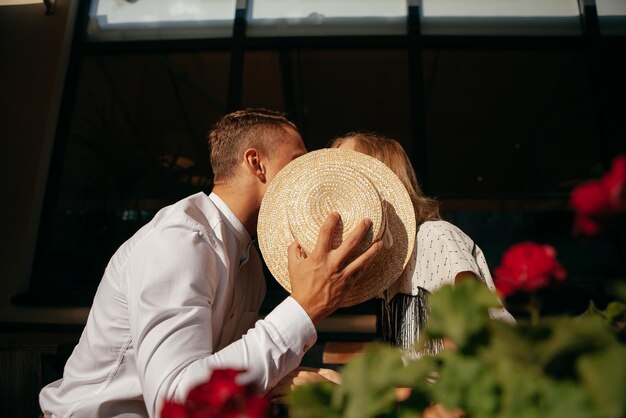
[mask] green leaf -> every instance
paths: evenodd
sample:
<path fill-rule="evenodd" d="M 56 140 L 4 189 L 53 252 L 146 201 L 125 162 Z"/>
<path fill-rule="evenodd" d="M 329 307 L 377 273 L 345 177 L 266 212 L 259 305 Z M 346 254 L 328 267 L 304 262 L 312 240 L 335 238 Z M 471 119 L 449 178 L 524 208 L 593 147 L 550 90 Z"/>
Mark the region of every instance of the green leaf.
<path fill-rule="evenodd" d="M 614 345 L 607 350 L 582 357 L 578 360 L 578 369 L 584 386 L 600 416 L 604 418 L 618 418 L 626 416 L 626 347 Z"/>
<path fill-rule="evenodd" d="M 375 346 L 369 348 L 346 365 L 342 371 L 342 385 L 338 392 L 341 398 L 346 400 L 344 418 L 362 418 L 375 417 L 386 414 L 390 414 L 394 409 L 396 401 L 395 388 L 402 386 L 406 383 L 407 376 L 402 360 L 400 351 L 386 346 Z"/>
<path fill-rule="evenodd" d="M 583 314 L 583 316 L 592 316 L 596 315 L 601 317 L 606 320 L 613 325 L 616 325 L 620 322 L 626 321 L 626 306 L 624 303 L 616 301 L 610 302 L 605 310 L 601 310 L 596 307 L 592 300 L 590 301 L 587 310 Z"/>
<path fill-rule="evenodd" d="M 594 411 L 584 390 L 576 383 L 568 381 L 546 383 L 553 389 L 544 395 L 540 406 L 546 406 L 542 408 L 544 412 L 543 416 L 547 418 L 595 418 L 600 416 Z"/>
<path fill-rule="evenodd" d="M 596 417 L 590 409 L 588 400 L 583 390 L 578 386 L 569 382 L 563 382 L 551 380 L 540 374 L 520 368 L 516 365 L 512 365 L 499 371 L 499 380 L 502 384 L 501 404 L 499 412 L 495 415 L 499 418 L 534 418 L 538 417 L 545 418 L 591 418 Z M 501 374 L 504 370 L 507 374 Z"/>
<path fill-rule="evenodd" d="M 463 281 L 454 289 L 446 287 L 430 297 L 431 314 L 427 327 L 428 336 L 450 339 L 457 344 L 458 350 L 444 350 L 435 357 L 426 357 L 404 364 L 399 351 L 387 346 L 371 346 L 345 366 L 342 372 L 343 385 L 312 385 L 296 390 L 290 398 L 291 416 L 295 418 L 419 418 L 427 405 L 440 402 L 449 409 L 462 408 L 472 416 L 483 418 L 626 418 L 626 349 L 607 320 L 617 321 L 624 316 L 624 304 L 610 304 L 604 312 L 590 305 L 590 314 L 579 318 L 542 318 L 535 326 L 521 321 L 516 327 L 488 319 L 488 307 L 498 306 L 498 300 L 484 285 L 471 281 Z M 395 387 L 412 387 L 411 397 L 402 402 L 396 402 Z"/>
<path fill-rule="evenodd" d="M 394 415 L 393 414 L 394 418 L 422 418 L 422 412 L 429 404 L 424 405 L 420 406 L 414 403 L 410 402 L 408 403 L 401 403 L 397 405 Z"/>
<path fill-rule="evenodd" d="M 615 296 L 617 300 L 626 303 L 626 282 L 620 281 L 622 282 L 617 282 L 612 284 L 610 289 L 611 293 Z"/>
<path fill-rule="evenodd" d="M 433 387 L 434 401 L 442 404 L 448 409 L 461 408 L 476 416 L 491 416 L 498 407 L 498 395 L 499 391 L 497 382 L 489 369 L 476 357 L 465 356 L 455 351 L 447 351 L 441 352 L 442 367 L 438 378 Z"/>
<path fill-rule="evenodd" d="M 334 384 L 327 382 L 302 386 L 297 388 L 289 394 L 287 400 L 291 418 L 339 418 L 342 416 L 341 411 L 337 408 L 333 408 L 331 404 L 331 396 Z"/>
<path fill-rule="evenodd" d="M 544 366 L 546 373 L 555 378 L 574 378 L 576 374 L 576 361 L 580 356 L 602 350 L 608 345 L 615 344 L 615 336 L 606 321 L 596 316 L 587 316 L 575 319 L 569 318 L 551 318 L 544 321 L 544 326 L 550 327 L 552 331 L 544 341 L 538 342 L 534 348 L 538 355 L 538 361 Z"/>
<path fill-rule="evenodd" d="M 604 313 L 604 314 L 610 323 L 614 324 L 620 321 L 626 321 L 626 304 L 619 302 L 616 301 L 609 303 Z"/>
<path fill-rule="evenodd" d="M 456 343 L 460 350 L 464 351 L 474 349 L 473 343 L 483 334 L 489 321 L 488 308 L 500 306 L 499 300 L 485 285 L 473 280 L 465 280 L 458 283 L 455 287 L 445 286 L 430 296 L 429 303 L 431 312 L 426 328 L 429 337 L 436 337 L 446 338 Z"/>
<path fill-rule="evenodd" d="M 540 372 L 542 367 L 537 358 L 536 345 L 550 337 L 552 331 L 549 327 L 545 327 L 540 322 L 539 326 L 534 326 L 525 323 L 521 323 L 517 326 L 511 326 L 494 320 L 490 325 L 490 332 L 489 345 L 480 350 L 478 354 L 483 362 L 493 367 L 506 359 L 513 363 L 523 368 L 536 369 L 535 372 Z"/>

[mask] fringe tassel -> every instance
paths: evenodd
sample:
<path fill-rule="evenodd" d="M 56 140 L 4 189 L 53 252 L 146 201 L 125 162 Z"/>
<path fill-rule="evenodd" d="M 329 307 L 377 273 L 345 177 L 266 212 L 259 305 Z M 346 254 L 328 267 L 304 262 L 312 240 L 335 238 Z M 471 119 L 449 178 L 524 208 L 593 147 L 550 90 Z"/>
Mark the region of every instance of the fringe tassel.
<path fill-rule="evenodd" d="M 421 334 L 426 324 L 429 312 L 427 300 L 430 293 L 419 287 L 417 295 L 413 296 L 400 293 L 394 296 L 390 301 L 380 299 L 377 308 L 377 335 L 383 341 L 400 348 L 403 352 L 405 360 L 413 360 L 426 355 L 436 355 L 443 347 L 443 341 L 439 339 L 433 339 L 421 344 Z"/>

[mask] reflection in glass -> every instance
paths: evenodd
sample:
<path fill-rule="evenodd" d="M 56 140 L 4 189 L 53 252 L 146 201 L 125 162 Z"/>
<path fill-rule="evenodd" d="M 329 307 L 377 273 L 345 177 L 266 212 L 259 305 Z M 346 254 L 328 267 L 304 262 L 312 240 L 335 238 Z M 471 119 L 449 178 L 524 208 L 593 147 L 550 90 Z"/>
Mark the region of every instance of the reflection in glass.
<path fill-rule="evenodd" d="M 406 26 L 407 0 L 256 0 L 251 0 L 251 7 L 249 11 L 248 36 L 302 36 L 387 35 L 402 34 L 406 33 Z"/>
<path fill-rule="evenodd" d="M 236 0 L 139 0 L 132 2 L 120 0 L 94 0 L 91 5 L 88 32 L 89 39 L 96 40 L 169 39 L 203 37 L 231 37 L 235 10 Z"/>
<path fill-rule="evenodd" d="M 626 1 L 622 0 L 596 0 L 596 5 L 599 18 L 600 30 L 602 35 L 617 36 L 622 36 L 626 35 Z"/>
<path fill-rule="evenodd" d="M 423 11 L 425 17 L 490 17 L 534 17 L 561 16 L 579 16 L 579 8 L 576 0 L 525 0 L 521 1 L 501 0 L 480 0 L 476 1 L 456 0 L 423 0 Z"/>
<path fill-rule="evenodd" d="M 331 17 L 401 17 L 406 15 L 406 0 L 312 0 L 256 0 L 253 4 L 253 11 L 252 15 L 253 19 L 294 18 L 306 18 L 314 15 L 328 18 Z"/>
<path fill-rule="evenodd" d="M 457 0 L 423 0 L 422 28 L 424 34 L 435 35 L 508 35 L 539 36 L 552 35 L 563 36 L 580 34 L 580 13 L 577 0 L 525 0 L 521 1 L 501 0 L 477 0 L 473 1 Z"/>

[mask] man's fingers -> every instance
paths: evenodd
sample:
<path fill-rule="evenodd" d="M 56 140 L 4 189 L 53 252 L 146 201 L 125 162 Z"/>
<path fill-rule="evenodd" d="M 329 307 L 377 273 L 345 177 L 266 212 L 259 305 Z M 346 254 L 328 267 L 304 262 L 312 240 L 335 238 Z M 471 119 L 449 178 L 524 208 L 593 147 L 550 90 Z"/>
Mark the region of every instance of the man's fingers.
<path fill-rule="evenodd" d="M 466 412 L 461 409 L 457 408 L 451 411 L 448 410 L 440 404 L 436 404 L 426 408 L 423 412 L 423 418 L 458 418 L 466 416 Z"/>
<path fill-rule="evenodd" d="M 336 212 L 330 212 L 326 219 L 320 228 L 317 241 L 316 246 L 313 253 L 325 253 L 329 252 L 332 248 L 332 240 L 335 228 L 338 223 L 340 219 L 340 215 Z"/>
<path fill-rule="evenodd" d="M 383 245 L 382 239 L 371 245 L 367 250 L 347 265 L 342 271 L 344 276 L 348 277 L 352 275 L 358 271 L 362 268 L 382 249 Z"/>
<path fill-rule="evenodd" d="M 341 378 L 341 374 L 336 371 L 331 369 L 321 368 L 322 369 L 318 369 L 318 373 L 325 378 L 332 382 L 337 384 L 341 384 L 342 379 Z"/>
<path fill-rule="evenodd" d="M 268 393 L 269 397 L 272 398 L 283 396 L 299 386 L 317 382 L 330 381 L 337 383 L 333 380 L 319 373 L 320 369 L 316 368 L 299 368 L 294 370 L 287 375 L 275 386 Z M 326 371 L 328 369 L 322 369 Z"/>
<path fill-rule="evenodd" d="M 398 387 L 400 388 L 395 388 L 396 399 L 398 402 L 402 402 L 409 398 L 411 394 L 412 390 L 411 388 L 407 387 Z"/>
<path fill-rule="evenodd" d="M 289 263 L 298 261 L 302 258 L 301 255 L 301 249 L 300 244 L 296 241 L 294 241 L 288 248 L 288 261 Z"/>
<path fill-rule="evenodd" d="M 340 263 L 344 261 L 359 245 L 363 237 L 367 232 L 372 224 L 372 220 L 365 218 L 360 221 L 356 228 L 351 232 L 336 250 L 335 253 L 338 258 Z"/>

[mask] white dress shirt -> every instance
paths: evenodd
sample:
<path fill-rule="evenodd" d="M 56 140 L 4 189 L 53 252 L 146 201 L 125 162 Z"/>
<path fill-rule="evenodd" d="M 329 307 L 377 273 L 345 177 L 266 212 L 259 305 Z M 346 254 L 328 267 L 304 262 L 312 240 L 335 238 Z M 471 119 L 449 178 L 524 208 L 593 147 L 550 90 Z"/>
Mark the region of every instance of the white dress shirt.
<path fill-rule="evenodd" d="M 217 368 L 247 369 L 240 382 L 255 382 L 265 392 L 299 364 L 304 353 L 315 341 L 317 335 L 310 318 L 298 303 L 289 296 L 264 319 L 254 323 L 266 290 L 260 259 L 245 228 L 223 201 L 215 194 L 198 193 L 159 211 L 154 218 L 118 249 L 108 264 L 98 289 L 83 333 L 65 367 L 63 378 L 48 385 L 40 392 L 40 405 L 43 411 L 55 417 L 157 417 L 165 397 L 181 401 L 192 387 L 208 379 L 211 370 Z"/>

